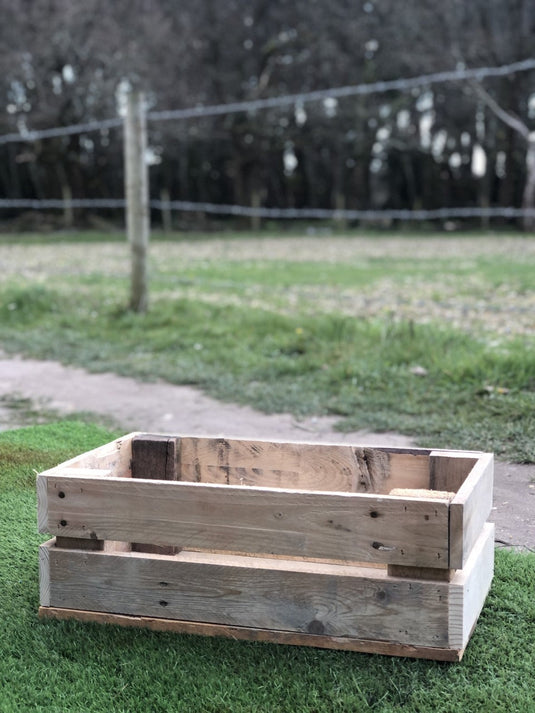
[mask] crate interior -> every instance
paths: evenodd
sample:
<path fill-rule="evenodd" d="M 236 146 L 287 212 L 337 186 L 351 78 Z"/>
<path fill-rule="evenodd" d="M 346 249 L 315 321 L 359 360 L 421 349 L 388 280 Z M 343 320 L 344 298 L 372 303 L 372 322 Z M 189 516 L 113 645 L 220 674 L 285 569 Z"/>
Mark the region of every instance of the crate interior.
<path fill-rule="evenodd" d="M 388 494 L 399 489 L 456 493 L 477 461 L 477 454 L 461 454 L 421 449 L 379 448 L 337 445 L 276 442 L 216 438 L 137 435 L 131 439 L 131 476 L 139 478 L 178 480 L 192 482 L 319 491 Z"/>

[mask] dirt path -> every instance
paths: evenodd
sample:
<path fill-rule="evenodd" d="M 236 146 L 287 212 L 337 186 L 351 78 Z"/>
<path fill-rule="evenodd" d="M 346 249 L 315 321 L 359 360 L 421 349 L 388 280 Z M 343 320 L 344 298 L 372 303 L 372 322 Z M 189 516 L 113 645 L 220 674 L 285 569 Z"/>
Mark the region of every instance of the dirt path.
<path fill-rule="evenodd" d="M 162 382 L 146 383 L 110 374 L 91 374 L 82 369 L 63 366 L 55 362 L 9 357 L 0 352 L 0 429 L 15 428 L 18 424 L 16 410 L 1 405 L 13 398 L 29 399 L 37 409 L 52 410 L 60 415 L 83 411 L 91 412 L 113 419 L 125 432 L 136 430 L 151 432 L 290 440 L 404 446 L 415 445 L 411 439 L 402 435 L 390 433 L 379 434 L 363 431 L 343 434 L 334 430 L 335 418 L 312 418 L 297 422 L 290 414 L 267 415 L 246 407 L 218 402 L 187 386 L 175 386 Z M 535 550 L 535 467 L 503 463 L 497 463 L 495 473 L 494 506 L 491 518 L 496 524 L 496 540 L 498 545 L 511 545 Z"/>

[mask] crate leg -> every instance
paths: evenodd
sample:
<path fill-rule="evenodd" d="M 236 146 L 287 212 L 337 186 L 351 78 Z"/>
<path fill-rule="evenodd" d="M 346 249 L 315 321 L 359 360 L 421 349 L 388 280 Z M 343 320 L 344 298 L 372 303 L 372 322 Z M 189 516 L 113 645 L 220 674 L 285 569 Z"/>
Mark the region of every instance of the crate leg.
<path fill-rule="evenodd" d="M 173 437 L 150 435 L 142 435 L 132 438 L 132 478 L 167 480 L 178 480 L 180 475 L 177 471 L 178 451 L 178 439 Z M 155 554 L 174 555 L 180 551 L 180 547 L 163 545 L 153 545 L 141 543 L 132 543 L 130 551 Z"/>

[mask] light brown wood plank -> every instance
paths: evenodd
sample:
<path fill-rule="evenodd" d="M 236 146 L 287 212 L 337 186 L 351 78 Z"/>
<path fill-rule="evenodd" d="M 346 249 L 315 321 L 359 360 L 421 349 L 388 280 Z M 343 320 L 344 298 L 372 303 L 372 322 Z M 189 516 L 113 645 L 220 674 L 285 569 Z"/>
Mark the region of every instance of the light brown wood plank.
<path fill-rule="evenodd" d="M 341 444 L 325 444 L 255 441 L 219 438 L 182 437 L 180 441 L 181 459 L 181 479 L 197 482 L 318 490 L 357 492 L 387 492 L 398 483 L 405 487 L 429 487 L 428 463 L 428 450 L 372 448 Z"/>
<path fill-rule="evenodd" d="M 224 438 L 206 438 L 182 437 L 180 441 L 180 465 L 181 479 L 197 482 L 291 488 L 312 490 L 351 491 L 357 476 L 355 457 L 351 446 L 338 446 L 228 439 Z"/>
<path fill-rule="evenodd" d="M 290 562 L 286 568 L 251 567 L 251 557 L 235 558 L 233 564 L 208 564 L 204 561 L 181 561 L 177 558 L 135 553 L 111 555 L 99 552 L 79 552 L 50 548 L 50 606 L 140 616 L 165 618 L 341 637 L 393 641 L 403 644 L 438 647 L 448 645 L 448 585 L 444 583 L 408 581 L 343 574 L 338 575 L 318 573 L 316 564 L 310 572 L 293 569 Z"/>
<path fill-rule="evenodd" d="M 199 635 L 213 637 L 224 637 L 236 640 L 303 646 L 394 656 L 399 656 L 450 662 L 461 661 L 463 651 L 454 649 L 417 646 L 393 642 L 366 640 L 349 637 L 335 637 L 270 630 L 212 624 L 148 617 L 143 617 L 41 606 L 39 610 L 39 617 L 57 620 L 74 620 L 82 622 L 105 624 L 125 627 L 144 628 L 154 631 L 169 632 L 178 634 Z"/>
<path fill-rule="evenodd" d="M 46 472 L 46 473 L 55 471 L 59 468 L 64 469 L 69 468 L 86 468 L 106 470 L 112 470 L 115 477 L 129 477 L 130 473 L 131 453 L 131 442 L 133 437 L 137 435 L 137 432 L 133 432 L 102 446 L 79 455 Z"/>
<path fill-rule="evenodd" d="M 386 493 L 395 488 L 424 489 L 429 489 L 429 460 L 428 451 L 421 451 L 401 452 L 384 449 L 384 452 L 389 454 L 390 468 L 390 475 L 383 483 L 379 492 Z"/>
<path fill-rule="evenodd" d="M 53 534 L 69 537 L 87 537 L 206 549 L 222 549 L 240 552 L 263 553 L 354 561 L 401 564 L 425 567 L 448 568 L 448 503 L 431 500 L 347 493 L 332 493 L 210 485 L 197 483 L 136 480 L 117 478 L 98 479 L 41 475 L 48 483 L 48 530 Z"/>
<path fill-rule="evenodd" d="M 50 606 L 50 570 L 49 557 L 50 549 L 54 544 L 56 540 L 51 540 L 39 547 L 39 579 L 40 601 L 40 606 Z"/>
<path fill-rule="evenodd" d="M 493 523 L 486 523 L 483 527 L 479 538 L 474 546 L 464 569 L 457 571 L 450 588 L 449 611 L 449 643 L 451 647 L 464 648 L 468 641 L 482 609 L 492 581 L 494 569 L 494 535 L 495 527 Z"/>
<path fill-rule="evenodd" d="M 430 463 L 430 488 L 437 491 L 452 491 L 457 492 L 460 488 L 477 461 L 477 456 L 472 453 L 459 452 L 455 451 L 433 451 L 430 455 L 429 459 Z"/>
<path fill-rule="evenodd" d="M 477 461 L 450 504 L 450 567 L 454 569 L 462 569 L 465 565 L 472 549 L 478 539 L 484 524 L 489 516 L 492 508 L 493 494 L 493 454 L 481 454 Z"/>

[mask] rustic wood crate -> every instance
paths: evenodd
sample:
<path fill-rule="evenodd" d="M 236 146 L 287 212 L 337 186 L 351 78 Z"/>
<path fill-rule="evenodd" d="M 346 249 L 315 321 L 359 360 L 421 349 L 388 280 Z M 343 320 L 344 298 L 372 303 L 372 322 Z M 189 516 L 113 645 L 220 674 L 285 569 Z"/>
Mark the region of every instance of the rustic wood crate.
<path fill-rule="evenodd" d="M 484 453 L 418 449 L 386 448 L 131 434 L 40 474 L 37 481 L 39 530 L 55 537 L 40 547 L 40 615 L 54 618 L 104 622 L 162 630 L 444 660 L 460 660 L 483 605 L 493 574 L 493 525 L 486 522 L 492 505 L 493 455 Z"/>

